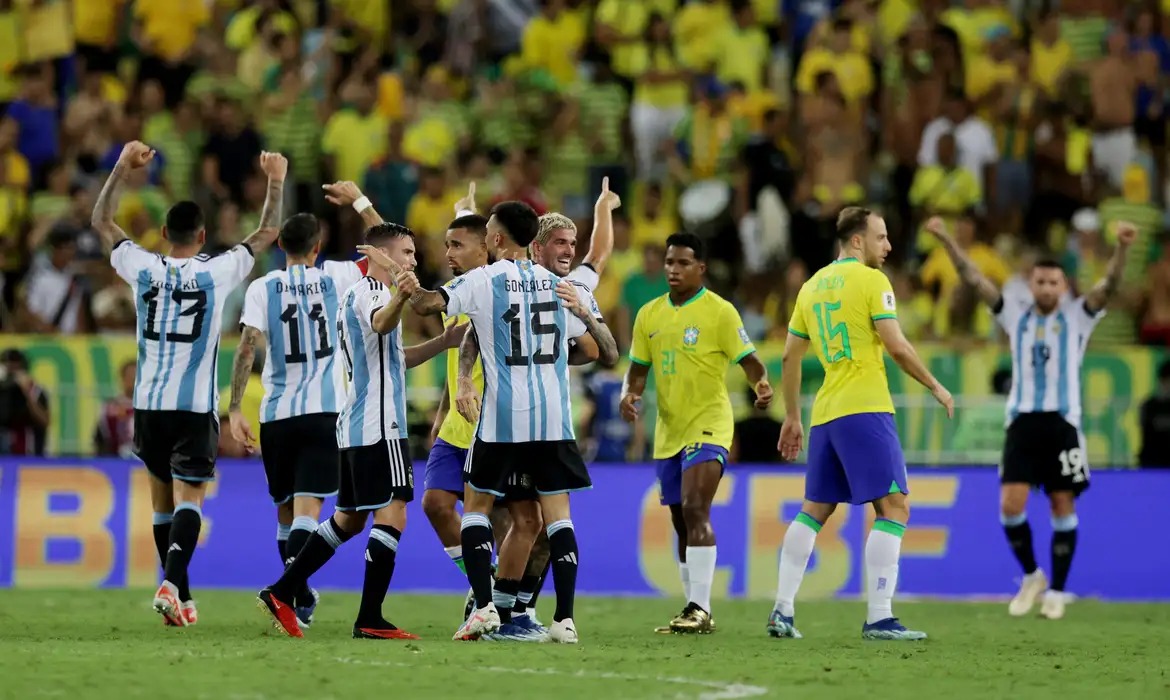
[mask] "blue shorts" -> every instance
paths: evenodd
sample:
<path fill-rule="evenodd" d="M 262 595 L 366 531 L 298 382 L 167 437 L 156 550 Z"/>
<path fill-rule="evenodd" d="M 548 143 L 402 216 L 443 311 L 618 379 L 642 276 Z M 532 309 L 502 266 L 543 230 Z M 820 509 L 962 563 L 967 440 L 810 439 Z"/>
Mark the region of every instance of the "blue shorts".
<path fill-rule="evenodd" d="M 716 460 L 723 468 L 726 464 L 729 452 L 720 446 L 704 443 L 695 443 L 684 448 L 684 450 L 669 458 L 656 460 L 656 468 L 660 489 L 660 505 L 682 505 L 682 473 L 697 464 Z"/>
<path fill-rule="evenodd" d="M 424 484 L 424 490 L 440 490 L 455 493 L 461 496 L 464 492 L 464 465 L 468 454 L 468 450 L 456 447 L 440 439 L 436 439 L 429 454 L 425 469 Z"/>
<path fill-rule="evenodd" d="M 908 494 L 906 466 L 892 413 L 865 413 L 845 416 L 811 428 L 809 437 L 805 500 L 817 503 L 835 504 L 840 503 L 862 504 L 872 502 L 895 492 Z"/>

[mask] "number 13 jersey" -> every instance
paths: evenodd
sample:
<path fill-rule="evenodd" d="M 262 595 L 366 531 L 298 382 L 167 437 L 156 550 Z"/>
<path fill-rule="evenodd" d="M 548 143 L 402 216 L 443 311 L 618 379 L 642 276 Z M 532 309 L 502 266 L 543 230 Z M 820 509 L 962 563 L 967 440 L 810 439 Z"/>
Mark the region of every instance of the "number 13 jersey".
<path fill-rule="evenodd" d="M 447 300 L 447 315 L 452 316 L 463 314 L 469 317 L 479 345 L 485 386 L 477 437 L 484 442 L 501 443 L 574 440 L 568 366 L 568 341 L 586 334 L 584 322 L 565 310 L 554 292 L 560 277 L 529 260 L 501 260 L 490 265 L 472 270 L 450 281 L 439 290 Z M 585 287 L 574 285 L 580 299 L 600 321 L 596 302 Z"/>
<path fill-rule="evenodd" d="M 113 248 L 111 261 L 116 273 L 134 289 L 137 323 L 137 367 L 133 405 L 136 410 L 177 411 L 204 413 L 215 411 L 218 403 L 217 370 L 222 313 L 228 296 L 249 274 L 254 264 L 253 254 L 245 244 L 240 244 L 220 254 L 212 256 L 201 254 L 191 258 L 172 258 L 149 252 L 130 240 L 124 239 Z"/>
<path fill-rule="evenodd" d="M 293 265 L 284 270 L 276 270 L 252 282 L 247 289 L 240 324 L 264 332 L 268 347 L 262 377 L 264 392 L 259 418 L 262 423 L 310 414 L 338 413 L 345 394 L 344 374 L 335 368 L 335 350 L 338 345 L 337 319 L 342 296 L 362 275 L 356 263 L 327 261 L 322 268 Z"/>

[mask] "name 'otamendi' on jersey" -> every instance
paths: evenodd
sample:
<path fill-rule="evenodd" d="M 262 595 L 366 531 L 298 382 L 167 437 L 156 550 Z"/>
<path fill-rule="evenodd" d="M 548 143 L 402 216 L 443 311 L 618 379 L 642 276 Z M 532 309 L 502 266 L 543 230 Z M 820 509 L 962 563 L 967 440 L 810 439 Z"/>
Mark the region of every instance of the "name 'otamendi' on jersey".
<path fill-rule="evenodd" d="M 228 296 L 249 274 L 254 264 L 253 252 L 243 243 L 217 255 L 200 254 L 191 258 L 175 258 L 149 252 L 130 240 L 124 239 L 116 244 L 111 254 L 111 262 L 117 274 L 133 287 L 136 305 L 137 367 L 133 405 L 136 410 L 182 411 L 206 413 L 215 411 L 218 405 L 217 366 L 222 314 Z"/>
<path fill-rule="evenodd" d="M 260 419 L 262 423 L 310 414 L 338 412 L 346 390 L 343 373 L 335 369 L 338 340 L 337 322 L 342 294 L 361 278 L 357 263 L 327 261 L 322 268 L 293 265 L 284 270 L 275 270 L 252 282 L 247 289 L 240 323 L 265 333 L 268 346 L 262 377 L 264 393 L 260 408 Z"/>

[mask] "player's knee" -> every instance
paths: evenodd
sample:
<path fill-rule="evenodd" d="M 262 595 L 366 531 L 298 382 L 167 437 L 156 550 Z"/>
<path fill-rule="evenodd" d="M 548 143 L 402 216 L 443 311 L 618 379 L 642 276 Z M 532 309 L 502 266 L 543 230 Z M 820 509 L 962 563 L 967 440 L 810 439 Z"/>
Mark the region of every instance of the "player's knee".
<path fill-rule="evenodd" d="M 1027 492 L 1019 493 L 1016 489 L 1009 490 L 1005 489 L 1001 494 L 1001 499 L 1000 506 L 1001 516 L 1009 518 L 1015 518 L 1025 513 L 1027 502 Z"/>
<path fill-rule="evenodd" d="M 449 517 L 455 510 L 455 499 L 445 492 L 434 490 L 428 490 L 423 493 L 422 505 L 424 513 L 431 522 L 435 522 Z"/>
<path fill-rule="evenodd" d="M 388 505 L 375 511 L 373 515 L 374 523 L 380 525 L 392 527 L 404 533 L 406 527 L 406 504 L 402 501 L 395 500 Z"/>
<path fill-rule="evenodd" d="M 278 522 L 288 524 L 292 522 L 294 515 L 293 502 L 290 500 L 277 505 L 277 514 Z"/>
<path fill-rule="evenodd" d="M 358 533 L 364 528 L 367 517 L 367 511 L 335 511 L 331 517 L 338 527 L 348 534 L 352 535 Z"/>
<path fill-rule="evenodd" d="M 708 524 L 710 505 L 701 499 L 684 499 L 681 509 L 682 516 L 687 530 L 692 530 L 698 527 L 704 527 Z"/>
<path fill-rule="evenodd" d="M 535 540 L 541 529 L 541 521 L 539 515 L 534 509 L 522 508 L 517 508 L 512 510 L 511 514 L 512 524 L 512 529 L 521 536 Z"/>
<path fill-rule="evenodd" d="M 1049 495 L 1051 514 L 1054 518 L 1066 518 L 1070 516 L 1075 516 L 1075 498 L 1071 492 L 1057 492 Z"/>

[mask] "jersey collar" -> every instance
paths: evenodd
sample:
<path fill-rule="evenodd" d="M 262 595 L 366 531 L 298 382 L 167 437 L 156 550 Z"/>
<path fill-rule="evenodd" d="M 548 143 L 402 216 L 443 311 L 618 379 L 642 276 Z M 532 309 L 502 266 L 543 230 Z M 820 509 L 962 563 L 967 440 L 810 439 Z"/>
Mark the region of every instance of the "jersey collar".
<path fill-rule="evenodd" d="M 852 256 L 850 257 L 843 258 L 835 261 L 831 264 L 841 264 L 851 262 L 859 262 L 857 258 Z"/>
<path fill-rule="evenodd" d="M 701 287 L 695 295 L 685 302 L 676 306 L 668 293 L 667 298 L 671 306 L 675 308 L 682 308 L 696 301 L 704 295 L 707 291 L 705 287 Z"/>

